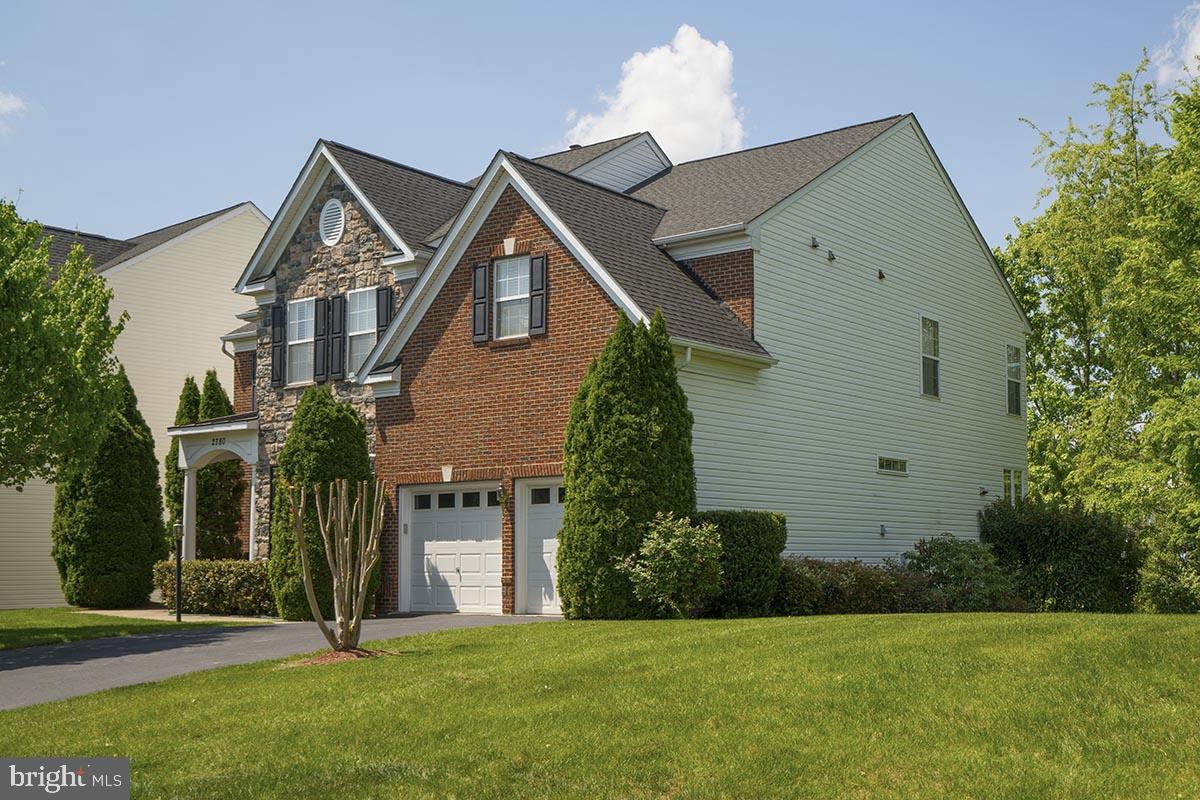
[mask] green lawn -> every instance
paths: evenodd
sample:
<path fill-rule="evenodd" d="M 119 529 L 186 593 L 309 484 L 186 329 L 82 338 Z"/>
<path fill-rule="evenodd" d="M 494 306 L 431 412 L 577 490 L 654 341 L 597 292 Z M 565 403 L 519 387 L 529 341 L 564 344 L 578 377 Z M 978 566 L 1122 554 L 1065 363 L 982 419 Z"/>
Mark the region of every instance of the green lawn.
<path fill-rule="evenodd" d="M 256 620 L 248 619 L 242 623 L 216 623 L 212 622 L 176 623 L 172 620 L 135 619 L 81 612 L 71 608 L 37 608 L 0 611 L 0 650 L 47 644 L 54 644 L 86 639 L 192 628 L 200 628 L 232 624 L 255 624 Z"/>
<path fill-rule="evenodd" d="M 389 642 L 395 656 L 315 667 L 273 662 L 226 669 L 0 714 L 0 753 L 11 756 L 56 754 L 132 756 L 134 797 L 211 798 L 610 797 L 1113 798 L 1195 798 L 1200 790 L 1200 619 L 1177 616 L 979 615 L 827 617 L 736 621 L 593 623 L 556 622 L 445 632 Z"/>

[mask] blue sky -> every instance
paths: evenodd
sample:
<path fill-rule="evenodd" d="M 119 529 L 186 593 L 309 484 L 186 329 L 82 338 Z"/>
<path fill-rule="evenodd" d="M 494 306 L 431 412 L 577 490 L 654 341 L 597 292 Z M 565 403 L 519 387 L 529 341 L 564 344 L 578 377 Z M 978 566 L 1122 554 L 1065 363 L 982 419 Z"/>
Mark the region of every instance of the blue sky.
<path fill-rule="evenodd" d="M 628 126 L 664 128 L 664 146 L 690 154 L 769 143 L 901 112 L 915 111 L 989 242 L 1000 243 L 1014 216 L 1030 216 L 1042 176 L 1030 157 L 1037 138 L 1018 117 L 1055 127 L 1070 114 L 1085 118 L 1090 86 L 1136 64 L 1142 49 L 1158 49 L 1178 35 L 1184 52 L 1200 43 L 1200 25 L 1185 35 L 1200 13 L 1180 2 L 1106 3 L 752 3 L 595 3 L 582 12 L 559 2 L 464 5 L 449 3 L 184 3 L 5 2 L 0 12 L 0 197 L 16 199 L 23 217 L 121 238 L 249 199 L 273 215 L 317 138 L 325 137 L 461 180 L 479 173 L 499 146 L 535 156 L 567 141 Z M 697 134 L 695 119 L 715 121 Z"/>

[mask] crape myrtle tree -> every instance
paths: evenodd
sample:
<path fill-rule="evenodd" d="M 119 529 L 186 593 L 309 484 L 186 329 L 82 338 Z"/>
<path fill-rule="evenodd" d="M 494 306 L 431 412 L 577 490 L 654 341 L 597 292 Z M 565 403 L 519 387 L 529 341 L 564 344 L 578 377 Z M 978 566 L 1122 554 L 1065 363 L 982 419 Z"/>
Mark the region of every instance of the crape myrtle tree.
<path fill-rule="evenodd" d="M 20 487 L 32 478 L 54 482 L 59 476 L 90 463 L 100 444 L 114 406 L 120 398 L 113 347 L 127 317 L 110 318 L 111 291 L 93 269 L 92 261 L 77 244 L 56 272 L 49 264 L 49 241 L 38 224 L 22 222 L 13 204 L 0 200 L 0 375 L 20 377 L 0 380 L 0 486 Z"/>
<path fill-rule="evenodd" d="M 679 381 L 664 319 L 659 311 L 649 326 L 639 323 L 636 327 L 622 314 L 598 358 L 591 365 L 570 408 L 564 443 L 564 482 L 566 498 L 557 559 L 558 588 L 565 615 L 574 618 L 618 618 L 644 616 L 652 612 L 637 599 L 629 576 L 617 566 L 638 551 L 648 526 L 660 512 L 685 517 L 695 512 L 695 482 L 691 444 L 692 417 Z"/>
<path fill-rule="evenodd" d="M 275 498 L 271 516 L 271 541 L 269 576 L 280 617 L 291 620 L 312 619 L 305 583 L 304 565 L 294 527 L 295 519 L 289 487 L 303 487 L 310 493 L 318 483 L 327 490 L 331 483 L 344 480 L 352 487 L 373 479 L 365 426 L 357 412 L 348 404 L 337 401 L 326 387 L 310 387 L 303 394 L 298 404 L 275 470 Z M 317 514 L 309 512 L 303 519 L 306 554 L 315 599 L 325 619 L 334 618 L 333 584 Z M 380 579 L 378 566 L 372 572 L 363 606 L 370 611 Z"/>
<path fill-rule="evenodd" d="M 138 409 L 136 396 L 122 368 L 117 375 L 121 403 L 111 412 L 102 432 L 100 447 L 87 463 L 64 475 L 57 481 L 52 532 L 52 554 L 61 576 L 63 593 L 69 603 L 87 607 L 127 607 L 145 604 L 153 587 L 152 566 L 167 553 L 161 494 L 153 436 Z"/>

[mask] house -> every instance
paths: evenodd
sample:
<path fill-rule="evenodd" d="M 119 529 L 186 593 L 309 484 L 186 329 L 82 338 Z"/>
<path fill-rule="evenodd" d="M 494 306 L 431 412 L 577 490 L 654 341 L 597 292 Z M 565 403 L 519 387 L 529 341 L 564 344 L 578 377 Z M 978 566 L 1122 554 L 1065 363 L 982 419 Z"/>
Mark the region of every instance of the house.
<path fill-rule="evenodd" d="M 253 556 L 268 555 L 271 475 L 301 390 L 316 382 L 359 409 L 367 423 L 376 471 L 395 491 L 383 538 L 382 611 L 556 612 L 554 560 L 562 512 L 561 450 L 569 403 L 621 312 L 639 321 L 663 309 L 694 421 L 694 450 L 700 507 L 762 508 L 787 514 L 790 552 L 870 561 L 899 555 L 921 537 L 944 532 L 976 537 L 978 510 L 997 497 L 1022 492 L 1026 442 L 1022 362 L 1028 322 L 914 115 L 900 115 L 786 142 L 673 165 L 648 132 L 531 159 L 499 150 L 480 176 L 464 184 L 325 140 L 317 143 L 236 287 L 258 309 L 252 322 L 228 334 L 238 362 L 234 417 L 174 429 L 188 474 L 211 460 L 240 457 L 254 469 Z"/>
<path fill-rule="evenodd" d="M 228 328 L 228 319 L 245 305 L 230 289 L 270 222 L 252 203 L 245 202 L 125 240 L 46 226 L 52 267 L 63 263 L 72 247 L 79 243 L 92 258 L 95 270 L 104 277 L 114 296 L 110 308 L 114 318 L 127 311 L 130 317 L 114 348 L 137 394 L 141 412 L 156 437 L 156 454 L 161 465 L 171 442 L 165 431 L 173 422 L 182 381 L 189 374 L 201 377 L 207 369 L 215 368 L 226 387 L 233 383 L 233 361 L 222 356 L 220 337 Z M 31 481 L 22 492 L 0 488 L 0 608 L 64 605 L 58 573 L 49 552 L 54 487 L 41 481 Z"/>

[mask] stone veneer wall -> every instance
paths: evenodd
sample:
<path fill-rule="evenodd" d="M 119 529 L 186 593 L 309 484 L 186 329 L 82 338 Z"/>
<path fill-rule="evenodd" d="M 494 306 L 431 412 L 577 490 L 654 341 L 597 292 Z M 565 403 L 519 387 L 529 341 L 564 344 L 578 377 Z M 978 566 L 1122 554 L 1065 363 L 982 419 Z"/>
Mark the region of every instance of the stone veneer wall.
<path fill-rule="evenodd" d="M 379 285 L 395 285 L 394 298 L 397 308 L 411 282 L 396 286 L 391 269 L 381 265 L 381 260 L 391 248 L 385 237 L 335 173 L 331 171 L 279 259 L 275 269 L 277 302 L 347 293 L 351 290 Z M 258 355 L 255 373 L 256 399 L 260 417 L 258 479 L 253 496 L 257 520 L 256 535 L 258 558 L 269 555 L 271 469 L 282 448 L 296 405 L 307 386 L 275 388 L 271 386 L 270 306 L 263 308 L 258 323 Z M 336 398 L 351 403 L 361 415 L 366 426 L 371 453 L 375 452 L 375 402 L 371 389 L 346 380 L 327 382 Z M 323 244 L 317 230 L 320 209 L 330 197 L 341 200 L 345 209 L 345 230 L 339 243 L 331 247 Z"/>

